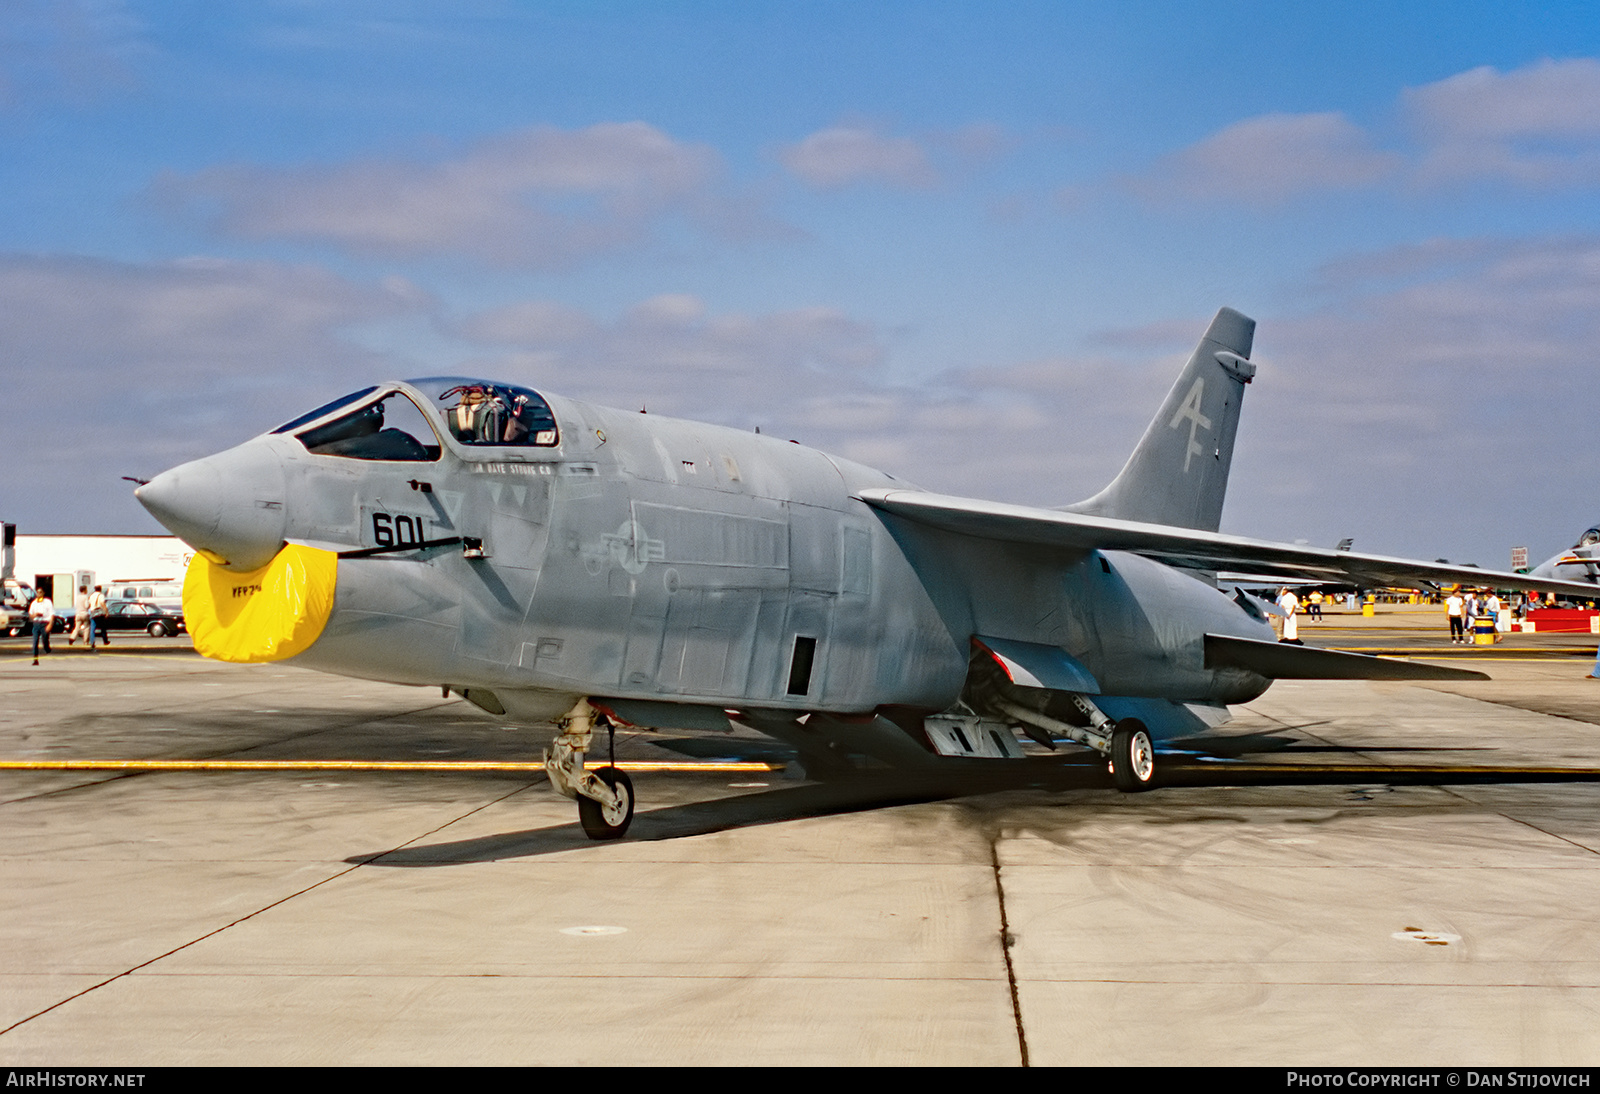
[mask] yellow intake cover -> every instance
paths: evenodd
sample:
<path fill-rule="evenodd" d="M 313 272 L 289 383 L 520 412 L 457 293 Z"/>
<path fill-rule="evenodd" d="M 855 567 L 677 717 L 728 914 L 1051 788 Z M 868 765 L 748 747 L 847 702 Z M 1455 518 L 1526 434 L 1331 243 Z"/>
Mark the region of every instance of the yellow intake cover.
<path fill-rule="evenodd" d="M 197 651 L 207 657 L 228 662 L 268 662 L 290 658 L 308 649 L 320 636 L 333 607 L 338 557 L 332 552 L 291 544 L 285 546 L 264 566 L 251 572 L 231 572 L 196 553 L 186 572 L 182 598 L 186 622 Z"/>

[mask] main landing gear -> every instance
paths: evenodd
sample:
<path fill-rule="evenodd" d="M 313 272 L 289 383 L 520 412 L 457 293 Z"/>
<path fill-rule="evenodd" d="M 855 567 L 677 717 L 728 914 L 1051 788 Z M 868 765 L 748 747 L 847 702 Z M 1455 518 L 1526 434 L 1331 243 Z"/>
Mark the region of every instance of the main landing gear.
<path fill-rule="evenodd" d="M 1090 747 L 1106 756 L 1115 786 L 1123 792 L 1138 792 L 1152 789 L 1155 781 L 1155 751 L 1148 729 L 1141 720 L 1129 717 L 1113 722 L 1088 695 L 1070 692 L 1069 697 L 1090 726 L 1085 728 L 1057 720 L 1001 696 L 989 699 L 994 707 L 1019 722 Z"/>
<path fill-rule="evenodd" d="M 1091 724 L 1087 731 L 1078 731 L 1080 741 L 1108 757 L 1109 769 L 1116 787 L 1123 792 L 1139 792 L 1152 789 L 1155 778 L 1155 750 L 1147 727 L 1140 719 L 1129 717 L 1113 722 L 1089 696 L 1081 694 L 1072 694 L 1072 701 Z"/>
<path fill-rule="evenodd" d="M 1144 724 L 1137 719 L 1125 718 L 1115 724 L 1111 739 L 1110 759 L 1111 771 L 1115 785 L 1124 792 L 1136 792 L 1150 789 L 1154 780 L 1155 756 L 1152 741 Z"/>
<path fill-rule="evenodd" d="M 619 839 L 625 834 L 633 818 L 635 802 L 631 779 L 614 765 L 614 731 L 610 723 L 585 700 L 580 700 L 559 723 L 562 732 L 544 752 L 545 772 L 556 790 L 577 801 L 581 826 L 592 840 Z M 592 771 L 585 770 L 585 757 L 591 746 L 597 720 L 604 725 L 612 745 L 612 765 Z"/>

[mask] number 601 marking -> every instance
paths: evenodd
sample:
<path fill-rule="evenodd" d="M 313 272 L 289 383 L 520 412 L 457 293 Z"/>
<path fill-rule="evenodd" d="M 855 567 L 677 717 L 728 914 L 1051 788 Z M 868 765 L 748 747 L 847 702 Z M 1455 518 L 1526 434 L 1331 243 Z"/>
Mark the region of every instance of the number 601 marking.
<path fill-rule="evenodd" d="M 394 515 L 374 511 L 372 518 L 374 541 L 378 547 L 397 547 L 414 546 L 422 543 L 425 539 L 424 518 L 405 515 Z"/>

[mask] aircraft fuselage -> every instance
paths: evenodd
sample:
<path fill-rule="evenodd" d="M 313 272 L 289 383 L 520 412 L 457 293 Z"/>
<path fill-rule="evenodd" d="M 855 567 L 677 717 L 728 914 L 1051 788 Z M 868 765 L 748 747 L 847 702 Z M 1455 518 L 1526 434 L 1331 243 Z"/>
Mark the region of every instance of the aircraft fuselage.
<path fill-rule="evenodd" d="M 855 498 L 862 489 L 907 487 L 887 474 L 768 436 L 545 396 L 560 428 L 560 443 L 549 448 L 466 448 L 446 437 L 435 460 L 390 460 L 317 453 L 290 432 L 271 433 L 213 458 L 232 490 L 210 532 L 217 542 L 300 542 L 345 553 L 382 547 L 386 553 L 339 559 L 334 607 L 324 631 L 297 662 L 326 671 L 393 682 L 490 690 L 512 714 L 554 716 L 585 695 L 719 706 L 861 713 L 887 707 L 942 711 L 957 701 L 966 679 L 972 638 L 979 635 L 1058 647 L 1085 666 L 1108 694 L 1233 703 L 1258 695 L 1267 682 L 1250 674 L 1204 669 L 1202 637 L 1207 632 L 1271 638 L 1271 630 L 1203 580 L 1133 554 L 1102 551 L 1064 559 L 1059 551 L 972 539 L 886 518 Z M 458 537 L 472 544 L 402 550 L 394 548 Z M 425 407 L 427 400 L 402 384 L 393 386 Z"/>

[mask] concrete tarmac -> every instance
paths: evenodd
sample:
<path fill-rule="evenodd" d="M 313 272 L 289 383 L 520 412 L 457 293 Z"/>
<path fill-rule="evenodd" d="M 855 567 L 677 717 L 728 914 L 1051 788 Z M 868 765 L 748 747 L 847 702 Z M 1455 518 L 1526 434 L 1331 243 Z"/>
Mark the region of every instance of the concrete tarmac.
<path fill-rule="evenodd" d="M 770 772 L 707 770 L 635 774 L 641 810 L 626 841 L 594 844 L 537 771 L 0 769 L 0 1062 L 13 1065 L 314 1064 L 925 1064 L 1594 1065 L 1600 1058 L 1600 682 L 1590 680 L 1595 638 L 1516 635 L 1492 650 L 1450 648 L 1434 611 L 1304 625 L 1307 641 L 1419 648 L 1490 672 L 1487 683 L 1280 683 L 1210 738 L 1161 759 L 1174 784 L 1143 795 L 1119 795 L 1095 762 L 1035 763 L 988 793 L 872 777 L 822 785 Z M 17 642 L 0 643 L 0 761 L 155 759 L 458 761 L 537 759 L 538 738 L 435 691 L 342 680 L 283 665 L 233 666 L 204 661 L 173 639 L 118 643 L 109 653 L 59 650 L 36 669 Z M 780 748 L 746 735 L 693 739 L 622 734 L 619 760 L 784 759 Z"/>

